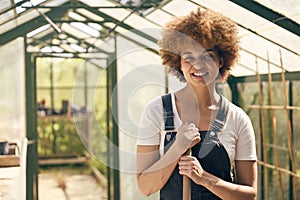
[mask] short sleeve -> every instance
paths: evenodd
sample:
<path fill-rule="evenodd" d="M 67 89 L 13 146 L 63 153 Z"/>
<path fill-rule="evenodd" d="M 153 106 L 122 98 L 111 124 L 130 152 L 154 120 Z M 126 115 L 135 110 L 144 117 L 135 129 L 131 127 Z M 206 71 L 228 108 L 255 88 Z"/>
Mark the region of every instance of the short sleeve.
<path fill-rule="evenodd" d="M 238 136 L 236 150 L 236 156 L 235 160 L 257 160 L 256 150 L 256 146 L 254 130 L 250 119 L 247 114 L 243 112 L 245 111 L 240 110 L 242 111 L 238 119 L 237 126 L 237 132 Z"/>
<path fill-rule="evenodd" d="M 149 103 L 148 104 L 145 108 L 142 115 L 139 123 L 138 132 L 137 144 L 140 145 L 159 145 L 160 143 L 160 134 L 163 126 L 163 109 L 161 99 L 161 97 L 157 97 Z"/>

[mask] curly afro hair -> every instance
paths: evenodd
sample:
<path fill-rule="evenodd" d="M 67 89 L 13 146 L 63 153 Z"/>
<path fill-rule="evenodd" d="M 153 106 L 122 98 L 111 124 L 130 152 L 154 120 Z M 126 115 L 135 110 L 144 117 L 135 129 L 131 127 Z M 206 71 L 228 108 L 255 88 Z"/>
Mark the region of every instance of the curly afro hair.
<path fill-rule="evenodd" d="M 203 10 L 199 8 L 196 12 L 192 12 L 188 15 L 175 18 L 166 24 L 166 28 L 162 33 L 162 38 L 159 42 L 160 49 L 160 55 L 162 59 L 162 64 L 168 67 L 170 73 L 178 77 L 180 81 L 184 82 L 186 81 L 181 70 L 181 58 L 180 56 L 181 46 L 186 42 L 187 38 L 195 41 L 200 44 L 208 44 L 217 50 L 220 58 L 223 59 L 223 65 L 219 70 L 221 80 L 225 81 L 238 57 L 239 53 L 239 42 L 236 24 L 228 18 L 220 14 L 207 9 Z"/>

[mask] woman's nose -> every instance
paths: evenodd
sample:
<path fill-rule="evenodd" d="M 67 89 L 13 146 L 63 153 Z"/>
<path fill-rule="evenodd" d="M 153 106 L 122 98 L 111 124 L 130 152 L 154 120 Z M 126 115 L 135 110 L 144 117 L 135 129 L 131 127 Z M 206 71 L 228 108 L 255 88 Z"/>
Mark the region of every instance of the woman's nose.
<path fill-rule="evenodd" d="M 204 68 L 202 67 L 206 64 L 200 59 L 197 60 L 192 63 L 192 64 L 195 69 L 200 70 L 202 68 Z"/>

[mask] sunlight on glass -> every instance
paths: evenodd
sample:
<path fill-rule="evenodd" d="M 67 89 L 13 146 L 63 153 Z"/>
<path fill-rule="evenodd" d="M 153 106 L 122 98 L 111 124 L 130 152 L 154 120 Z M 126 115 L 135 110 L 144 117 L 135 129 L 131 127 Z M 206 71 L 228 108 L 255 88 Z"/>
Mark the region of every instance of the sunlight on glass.
<path fill-rule="evenodd" d="M 42 32 L 46 30 L 51 27 L 50 24 L 46 24 L 46 25 L 40 27 L 32 31 L 27 34 L 27 38 L 28 36 L 29 38 L 34 36 L 37 35 L 37 34 Z"/>
<path fill-rule="evenodd" d="M 99 37 L 100 35 L 100 33 L 96 30 L 87 25 L 80 22 L 72 22 L 71 25 L 86 33 L 87 33 L 92 36 L 95 37 Z"/>

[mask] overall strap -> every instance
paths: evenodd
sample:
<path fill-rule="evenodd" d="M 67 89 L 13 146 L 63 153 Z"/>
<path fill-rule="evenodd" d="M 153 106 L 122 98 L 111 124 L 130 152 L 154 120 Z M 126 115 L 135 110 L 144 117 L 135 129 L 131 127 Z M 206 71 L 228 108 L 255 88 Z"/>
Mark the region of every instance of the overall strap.
<path fill-rule="evenodd" d="M 172 100 L 171 93 L 167 94 L 162 96 L 163 110 L 165 126 L 165 130 L 174 130 L 174 119 L 173 121 L 174 115 L 172 107 Z"/>
<path fill-rule="evenodd" d="M 162 97 L 163 108 L 164 120 L 164 126 L 165 124 L 164 130 L 167 131 L 171 131 L 175 129 L 174 122 L 174 115 L 172 107 L 172 97 L 170 93 L 163 96 Z M 164 142 L 163 153 L 166 153 L 171 146 L 175 140 L 176 134 L 178 132 L 174 131 L 176 132 L 170 132 L 166 133 L 163 139 Z"/>
<path fill-rule="evenodd" d="M 216 133 L 221 132 L 226 121 L 228 112 L 229 110 L 229 103 L 221 94 L 220 96 L 220 101 L 221 101 L 220 105 L 220 109 L 215 119 L 211 125 L 210 128 L 210 130 Z"/>

